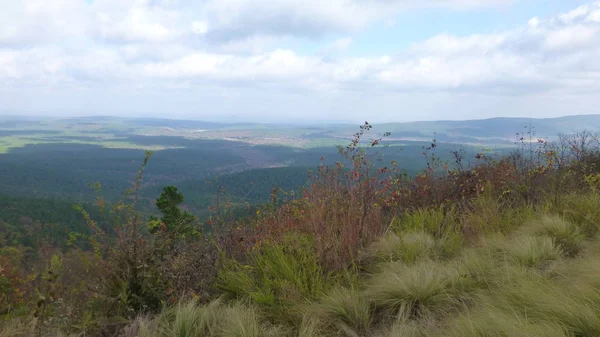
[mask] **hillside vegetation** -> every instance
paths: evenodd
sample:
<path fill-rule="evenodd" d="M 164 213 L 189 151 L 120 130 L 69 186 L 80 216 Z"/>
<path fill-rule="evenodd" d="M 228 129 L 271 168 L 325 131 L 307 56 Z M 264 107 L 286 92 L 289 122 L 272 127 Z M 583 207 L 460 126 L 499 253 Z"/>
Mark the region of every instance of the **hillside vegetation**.
<path fill-rule="evenodd" d="M 495 157 L 484 151 L 475 155 L 472 165 L 461 150 L 451 153 L 451 160 L 443 160 L 436 140 L 422 150 L 427 168 L 414 177 L 405 173 L 398 163 L 367 155 L 382 146 L 386 138 L 363 142 L 364 135 L 372 127 L 365 123 L 347 147 L 340 147 L 340 162 L 322 166 L 310 174 L 306 188 L 293 196 L 283 196 L 277 188 L 270 191 L 270 202 L 241 212 L 229 199 L 218 199 L 209 209 L 209 216 L 201 222 L 183 207 L 184 195 L 174 186 L 166 186 L 156 200 L 157 215 L 146 218 L 136 210 L 147 164 L 154 159 L 148 152 L 133 185 L 118 202 L 110 202 L 99 196 L 93 212 L 82 207 L 77 208 L 90 232 L 71 235 L 63 248 L 52 242 L 37 241 L 35 253 L 18 246 L 0 248 L 0 336 L 121 336 L 125 337 L 218 336 L 349 336 L 380 337 L 411 336 L 599 336 L 600 332 L 600 146 L 597 135 L 584 132 L 562 136 L 551 142 L 523 137 L 517 149 L 509 155 Z"/>

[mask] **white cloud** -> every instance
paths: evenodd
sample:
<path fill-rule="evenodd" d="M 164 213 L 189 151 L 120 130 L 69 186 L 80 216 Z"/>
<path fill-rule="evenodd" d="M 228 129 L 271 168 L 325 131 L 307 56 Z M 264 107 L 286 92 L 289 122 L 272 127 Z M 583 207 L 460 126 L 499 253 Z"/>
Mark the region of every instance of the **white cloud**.
<path fill-rule="evenodd" d="M 202 35 L 207 33 L 208 31 L 208 24 L 205 22 L 196 21 L 192 22 L 192 31 L 195 35 L 196 34 Z"/>
<path fill-rule="evenodd" d="M 351 46 L 354 40 L 350 37 L 345 37 L 336 40 L 326 46 L 324 51 L 328 53 L 339 53 L 347 51 Z"/>
<path fill-rule="evenodd" d="M 64 38 L 83 37 L 98 39 L 108 42 L 126 43 L 139 42 L 162 42 L 202 35 L 210 43 L 229 43 L 254 37 L 285 36 L 297 36 L 314 37 L 331 33 L 354 32 L 381 18 L 390 16 L 398 11 L 412 7 L 450 7 L 455 9 L 508 4 L 513 0 L 424 0 L 417 2 L 413 0 L 331 0 L 327 1 L 313 0 L 208 0 L 202 1 L 182 0 L 96 0 L 89 2 L 85 0 L 56 0 L 50 1 L 36 0 L 4 1 L 0 15 L 0 45 L 11 43 L 54 42 Z"/>
<path fill-rule="evenodd" d="M 540 24 L 540 19 L 538 17 L 534 17 L 528 21 L 529 26 L 533 28 L 535 28 L 539 26 Z"/>
<path fill-rule="evenodd" d="M 570 48 L 584 48 L 587 46 L 594 47 L 594 42 L 598 42 L 598 35 L 600 26 L 588 26 L 577 24 L 578 25 L 569 26 L 550 31 L 545 40 L 545 46 L 550 49 L 558 49 L 558 50 Z"/>
<path fill-rule="evenodd" d="M 577 8 L 564 14 L 558 16 L 559 19 L 564 22 L 571 22 L 575 20 L 579 20 L 583 18 L 589 14 L 590 10 L 589 6 L 585 5 Z"/>
<path fill-rule="evenodd" d="M 504 5 L 514 2 L 511 0 L 368 0 L 330 0 L 326 1 L 316 0 L 209 0 L 198 9 L 205 19 L 210 21 L 212 30 L 208 36 L 215 41 L 243 38 L 248 35 L 303 36 L 314 37 L 332 32 L 343 33 L 351 33 L 363 28 L 374 21 L 388 18 L 399 11 L 420 7 L 442 7 L 458 9 Z"/>
<path fill-rule="evenodd" d="M 237 101 L 237 109 L 259 109 L 265 101 L 279 102 L 283 105 L 267 104 L 272 109 L 287 108 L 286 97 L 304 98 L 306 106 L 319 110 L 338 105 L 351 109 L 379 107 L 391 114 L 398 96 L 423 110 L 453 106 L 429 101 L 428 94 L 448 103 L 452 96 L 464 103 L 455 105 L 471 112 L 465 105 L 469 96 L 482 107 L 488 101 L 500 106 L 495 97 L 501 96 L 519 106 L 515 111 L 526 111 L 523 104 L 528 96 L 535 102 L 542 102 L 541 97 L 573 101 L 573 97 L 584 95 L 586 100 L 600 90 L 600 2 L 592 3 L 556 17 L 544 18 L 535 17 L 512 30 L 464 36 L 440 34 L 413 45 L 402 54 L 367 57 L 351 57 L 345 52 L 355 43 L 351 33 L 392 12 L 415 5 L 415 1 L 387 0 L 369 1 L 369 8 L 360 0 L 333 0 L 324 2 L 313 0 L 288 0 L 275 2 L 264 0 L 211 0 L 200 2 L 145 0 L 96 0 L 91 4 L 76 0 L 41 1 L 25 0 L 12 2 L 0 14 L 0 99 L 8 107 L 26 103 L 15 103 L 15 92 L 35 92 L 44 89 L 76 88 L 99 94 L 123 90 L 121 99 L 139 103 L 152 96 L 175 101 L 175 97 L 186 102 L 197 96 L 213 103 L 215 108 L 224 109 L 208 93 L 219 92 L 218 96 Z M 278 43 L 293 41 L 294 37 L 318 36 L 327 32 L 343 34 L 315 55 L 296 51 L 291 47 L 281 47 Z M 439 1 L 420 1 L 419 6 L 442 6 L 459 8 L 502 5 L 511 1 L 494 0 L 484 1 L 471 0 Z M 555 102 L 551 110 L 564 106 Z M 376 101 L 393 105 L 377 106 Z M 428 101 L 418 103 L 416 96 Z"/>

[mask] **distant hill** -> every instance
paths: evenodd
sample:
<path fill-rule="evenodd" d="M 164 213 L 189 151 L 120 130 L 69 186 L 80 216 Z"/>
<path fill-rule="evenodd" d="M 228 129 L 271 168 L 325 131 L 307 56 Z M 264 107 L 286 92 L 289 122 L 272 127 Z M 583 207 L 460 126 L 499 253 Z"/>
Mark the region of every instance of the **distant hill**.
<path fill-rule="evenodd" d="M 528 132 L 530 124 L 533 129 L 535 138 L 554 138 L 560 133 L 571 133 L 585 130 L 593 132 L 600 130 L 600 114 L 596 115 L 580 115 L 555 118 L 510 118 L 504 117 L 476 120 L 454 121 L 437 121 L 394 123 L 376 124 L 373 131 L 382 132 L 392 132 L 392 139 L 423 140 L 432 139 L 434 133 L 438 141 L 459 142 L 467 143 L 472 142 L 498 143 L 515 142 L 517 133 L 524 134 Z"/>
<path fill-rule="evenodd" d="M 330 124 L 324 123 L 302 124 L 230 123 L 211 122 L 196 120 L 175 120 L 159 118 L 86 117 L 58 119 L 22 120 L 4 117 L 0 119 L 0 153 L 27 144 L 75 141 L 93 143 L 110 147 L 133 147 L 144 144 L 159 147 L 173 143 L 186 147 L 190 140 L 221 140 L 239 142 L 254 145 L 283 145 L 296 148 L 305 148 L 329 147 L 345 144 L 358 129 L 359 124 Z M 405 144 L 409 142 L 427 142 L 434 138 L 440 142 L 480 145 L 511 145 L 518 139 L 517 134 L 526 135 L 530 125 L 534 132 L 534 138 L 554 138 L 560 133 L 570 133 L 585 130 L 594 132 L 600 129 L 600 114 L 596 115 L 579 115 L 554 118 L 516 118 L 502 117 L 486 119 L 457 121 L 453 120 L 389 123 L 374 124 L 373 130 L 366 137 L 371 138 L 386 132 L 391 132 L 390 141 Z M 147 137 L 144 141 L 141 137 Z"/>

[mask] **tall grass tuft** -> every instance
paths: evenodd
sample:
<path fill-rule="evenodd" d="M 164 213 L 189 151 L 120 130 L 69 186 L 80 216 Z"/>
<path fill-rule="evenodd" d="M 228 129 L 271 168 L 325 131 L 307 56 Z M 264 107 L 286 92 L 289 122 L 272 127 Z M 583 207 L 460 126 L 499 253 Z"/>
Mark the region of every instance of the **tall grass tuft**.
<path fill-rule="evenodd" d="M 450 332 L 444 335 L 459 337 L 503 336 L 510 337 L 567 337 L 571 336 L 561 324 L 553 322 L 531 320 L 526 316 L 522 316 L 510 311 L 503 311 L 493 307 L 476 307 L 463 314 L 450 323 Z"/>
<path fill-rule="evenodd" d="M 448 263 L 449 267 L 455 267 L 455 269 L 459 274 L 458 282 L 471 289 L 486 289 L 490 288 L 490 281 L 492 281 L 498 272 L 498 266 L 494 258 L 494 254 L 486 247 L 480 247 L 478 248 L 471 248 L 464 250 L 460 256 L 456 261 L 452 261 Z"/>
<path fill-rule="evenodd" d="M 377 262 L 395 262 L 399 261 L 410 264 L 423 260 L 431 260 L 446 259 L 456 255 L 462 246 L 462 242 L 459 236 L 454 234 L 448 234 L 443 237 L 437 239 L 432 235 L 424 231 L 419 231 L 415 232 L 409 232 L 398 235 L 394 233 L 390 233 L 373 244 L 368 251 L 369 261 L 374 264 Z"/>
<path fill-rule="evenodd" d="M 306 314 L 303 318 L 299 327 L 297 337 L 324 337 L 326 336 L 323 331 L 323 324 L 320 319 L 312 315 Z"/>
<path fill-rule="evenodd" d="M 600 310 L 599 304 L 572 296 L 572 291 L 568 285 L 561 286 L 540 275 L 529 274 L 517 282 L 492 294 L 490 300 L 493 305 L 505 311 L 517 313 L 524 317 L 528 317 L 533 320 L 551 322 L 562 325 L 575 336 L 590 337 L 600 335 L 600 318 L 597 314 Z"/>
<path fill-rule="evenodd" d="M 543 216 L 540 220 L 534 221 L 530 225 L 525 227 L 525 230 L 533 231 L 533 234 L 541 235 L 545 235 L 553 239 L 558 248 L 568 257 L 574 257 L 582 250 L 585 239 L 585 234 L 579 227 L 558 216 Z"/>
<path fill-rule="evenodd" d="M 157 320 L 153 320 L 147 316 L 138 316 L 126 327 L 123 330 L 120 337 L 152 337 L 156 336 L 157 332 Z"/>
<path fill-rule="evenodd" d="M 406 306 L 412 317 L 421 317 L 431 313 L 439 313 L 449 309 L 449 305 L 454 301 L 451 295 L 453 284 L 458 284 L 457 274 L 448 272 L 443 266 L 430 262 L 424 262 L 409 266 L 399 263 L 389 263 L 383 267 L 383 271 L 378 274 L 374 275 L 365 294 L 378 307 L 395 314 L 402 308 Z"/>
<path fill-rule="evenodd" d="M 318 262 L 318 257 L 310 240 L 303 236 L 288 236 L 282 244 L 267 244 L 254 251 L 245 265 L 235 261 L 230 261 L 219 271 L 217 287 L 233 298 L 249 300 L 266 312 L 269 317 L 280 322 L 299 322 L 302 314 L 295 308 L 310 301 L 318 299 L 328 288 L 327 274 Z"/>
<path fill-rule="evenodd" d="M 219 312 L 221 309 L 221 304 L 220 300 L 216 300 L 204 306 L 198 306 L 194 300 L 179 303 L 174 307 L 166 309 L 154 319 L 158 322 L 156 329 L 150 324 L 140 321 L 139 330 L 141 332 L 145 330 L 149 331 L 156 330 L 160 336 L 179 337 L 196 337 L 209 336 L 216 326 L 219 319 Z M 154 336 L 155 334 L 150 333 L 148 336 Z M 140 337 L 147 336 L 140 333 Z"/>
<path fill-rule="evenodd" d="M 550 262 L 557 260 L 561 256 L 561 251 L 552 238 L 548 237 L 530 236 L 518 236 L 512 239 L 507 239 L 498 244 L 500 252 L 505 255 L 512 262 L 522 267 L 535 268 L 543 268 Z"/>
<path fill-rule="evenodd" d="M 33 327 L 28 327 L 22 322 L 16 319 L 5 321 L 0 321 L 0 337 L 25 337 L 30 336 L 33 332 Z"/>
<path fill-rule="evenodd" d="M 260 316 L 256 308 L 236 303 L 236 304 L 223 308 L 219 313 L 220 317 L 218 326 L 216 330 L 215 336 L 224 337 L 259 337 L 265 335 L 265 331 L 260 322 Z"/>
<path fill-rule="evenodd" d="M 594 237 L 598 232 L 600 228 L 600 196 L 596 193 L 589 194 L 585 193 L 576 192 L 574 193 L 570 193 L 562 197 L 563 200 L 562 207 L 558 209 L 550 209 L 550 211 L 557 213 L 562 216 L 567 220 L 579 226 L 584 234 L 588 237 Z"/>
<path fill-rule="evenodd" d="M 503 199 L 494 196 L 492 187 L 488 186 L 482 195 L 472 200 L 471 208 L 465 217 L 468 226 L 480 234 L 487 233 L 508 233 L 521 226 L 524 222 L 533 218 L 534 214 L 533 208 L 528 205 L 524 204 L 516 206 L 511 206 L 501 200 Z"/>
<path fill-rule="evenodd" d="M 420 208 L 405 212 L 398 221 L 395 221 L 392 226 L 392 230 L 397 233 L 416 232 L 424 232 L 437 235 L 450 233 L 458 229 L 455 225 L 457 216 L 457 212 L 455 207 L 450 207 L 441 206 L 437 207 Z"/>
<path fill-rule="evenodd" d="M 323 315 L 330 324 L 348 336 L 357 336 L 361 335 L 369 329 L 373 321 L 373 313 L 370 302 L 360 293 L 353 289 L 343 288 L 339 287 L 334 289 L 321 299 L 319 303 L 314 306 L 315 312 Z"/>
<path fill-rule="evenodd" d="M 407 233 L 401 236 L 391 233 L 381 239 L 372 245 L 370 254 L 380 260 L 390 262 L 401 261 L 407 263 L 413 263 L 419 260 L 436 257 L 438 255 L 436 243 L 434 239 L 431 235 L 424 232 L 417 232 L 413 233 Z"/>
<path fill-rule="evenodd" d="M 413 322 L 396 322 L 387 330 L 381 333 L 375 335 L 375 337 L 423 337 L 427 336 L 421 327 L 417 323 Z"/>

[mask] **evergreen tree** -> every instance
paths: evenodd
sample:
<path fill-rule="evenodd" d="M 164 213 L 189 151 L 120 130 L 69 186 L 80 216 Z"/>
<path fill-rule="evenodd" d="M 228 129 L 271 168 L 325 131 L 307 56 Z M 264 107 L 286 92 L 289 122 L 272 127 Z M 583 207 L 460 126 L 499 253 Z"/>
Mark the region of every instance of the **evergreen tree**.
<path fill-rule="evenodd" d="M 162 232 L 168 236 L 175 235 L 184 238 L 189 235 L 199 235 L 199 233 L 194 225 L 196 221 L 196 217 L 184 210 L 180 209 L 179 205 L 183 203 L 184 199 L 183 195 L 178 190 L 175 186 L 166 186 L 160 196 L 156 201 L 156 205 L 162 214 L 162 218 L 151 217 L 149 225 L 149 229 L 150 233 L 155 234 Z"/>

